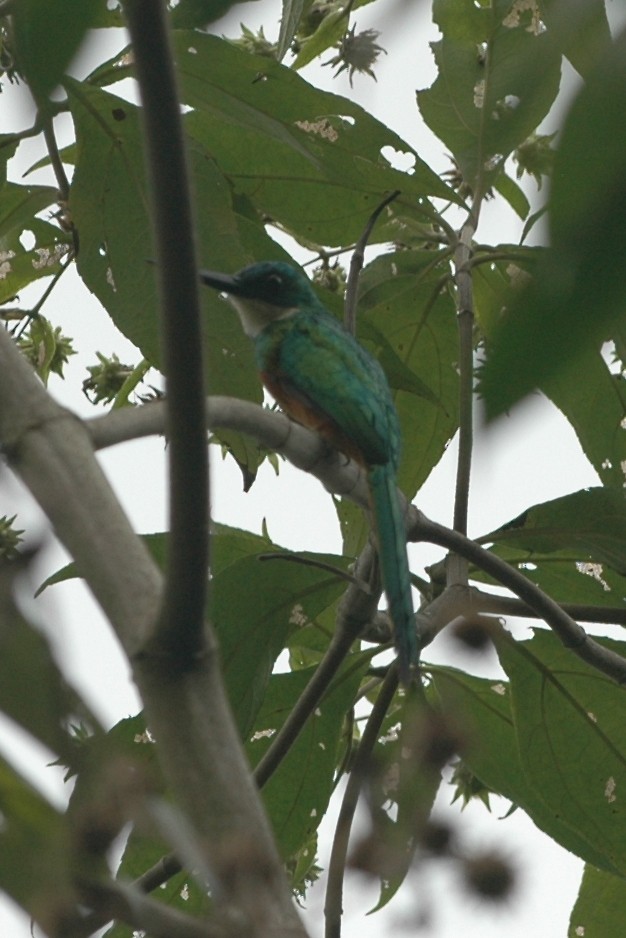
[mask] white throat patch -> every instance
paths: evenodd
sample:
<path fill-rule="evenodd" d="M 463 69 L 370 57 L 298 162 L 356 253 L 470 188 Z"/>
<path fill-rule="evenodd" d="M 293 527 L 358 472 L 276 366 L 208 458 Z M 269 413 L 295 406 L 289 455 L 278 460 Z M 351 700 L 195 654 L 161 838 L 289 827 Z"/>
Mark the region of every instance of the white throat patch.
<path fill-rule="evenodd" d="M 261 300 L 240 297 L 230 295 L 229 299 L 239 315 L 244 331 L 253 340 L 266 326 L 275 321 L 288 318 L 298 311 L 297 307 L 284 308 Z"/>

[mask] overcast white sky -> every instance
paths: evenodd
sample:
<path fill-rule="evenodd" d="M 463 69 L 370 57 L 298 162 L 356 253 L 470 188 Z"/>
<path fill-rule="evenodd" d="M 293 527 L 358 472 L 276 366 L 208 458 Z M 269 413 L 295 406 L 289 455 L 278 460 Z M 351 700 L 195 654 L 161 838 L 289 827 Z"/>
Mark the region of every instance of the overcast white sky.
<path fill-rule="evenodd" d="M 464 894 L 454 873 L 444 865 L 417 871 L 387 911 L 366 918 L 364 913 L 376 904 L 376 890 L 350 877 L 346 894 L 344 938 L 382 938 L 395 934 L 402 918 L 409 924 L 416 911 L 433 912 L 432 927 L 422 932 L 435 938 L 496 938 L 506 932 L 507 938 L 550 938 L 566 934 L 569 916 L 583 864 L 538 832 L 522 812 L 500 821 L 509 804 L 495 801 L 491 817 L 480 805 L 454 816 L 461 838 L 479 846 L 494 846 L 504 851 L 519 872 L 519 887 L 506 909 L 489 911 Z M 595 472 L 585 459 L 568 424 L 549 403 L 536 399 L 490 433 L 477 427 L 469 532 L 478 535 L 519 514 L 528 506 L 598 482 Z M 402 19 L 385 32 L 380 3 L 356 12 L 358 29 L 372 27 L 384 31 L 379 41 L 388 51 L 377 69 L 378 82 L 356 75 L 352 92 L 345 74 L 333 83 L 330 68 L 308 67 L 302 74 L 314 84 L 354 98 L 400 134 L 439 172 L 449 166 L 443 148 L 421 122 L 415 103 L 415 89 L 428 86 L 436 75 L 427 43 L 438 36 L 429 21 L 430 3 L 403 4 Z M 279 478 L 266 466 L 249 494 L 242 493 L 239 471 L 213 453 L 213 505 L 216 520 L 258 531 L 265 517 L 273 540 L 293 549 L 340 550 L 339 531 L 331 501 L 316 481 L 283 465 Z M 106 624 L 81 583 L 67 583 L 48 590 L 35 606 L 42 623 L 54 636 L 63 666 L 108 724 L 138 710 L 137 696 L 128 680 L 128 669 Z M 73 337 L 80 353 L 71 360 L 66 384 L 52 378 L 49 390 L 61 401 L 85 416 L 94 412 L 79 392 L 86 366 L 94 363 L 96 349 L 134 363 L 140 356 L 114 330 L 107 317 L 73 272 L 64 275 L 44 313 Z M 164 449 L 160 440 L 145 440 L 102 453 L 102 464 L 136 528 L 142 532 L 163 531 L 166 521 Z M 53 544 L 37 508 L 5 471 L 0 476 L 0 515 L 18 512 L 20 522 L 34 537 L 44 535 L 51 540 L 38 565 L 42 578 L 66 562 L 62 550 Z M 456 448 L 454 443 L 420 494 L 419 505 L 432 517 L 448 524 L 451 518 Z M 278 35 L 279 0 L 262 0 L 242 6 L 221 28 L 233 36 L 241 19 L 254 28 L 263 23 L 268 38 Z M 508 208 L 492 203 L 486 206 L 479 235 L 482 241 L 516 240 L 520 224 Z M 21 762 L 36 784 L 60 804 L 66 796 L 56 771 L 44 768 L 46 756 L 28 751 Z M 3 133 L 27 126 L 26 101 L 21 91 L 6 87 L 0 101 Z M 6 902 L 0 905 L 0 936 L 28 938 L 31 924 Z M 428 651 L 428 659 L 472 667 L 443 636 Z M 313 891 L 305 919 L 313 937 L 322 936 L 323 891 Z M 417 572 L 442 554 L 434 548 L 412 546 L 410 563 Z M 14 756 L 19 745 L 15 738 L 0 721 L 0 748 Z M 321 863 L 325 866 L 330 824 L 323 824 Z M 39 155 L 30 144 L 24 144 L 23 169 Z M 452 789 L 445 791 L 437 810 L 445 814 Z M 79 76 L 89 71 L 84 54 L 74 69 Z M 489 661 L 490 674 L 498 674 L 494 660 Z M 516 634 L 523 634 L 524 625 L 516 624 Z"/>

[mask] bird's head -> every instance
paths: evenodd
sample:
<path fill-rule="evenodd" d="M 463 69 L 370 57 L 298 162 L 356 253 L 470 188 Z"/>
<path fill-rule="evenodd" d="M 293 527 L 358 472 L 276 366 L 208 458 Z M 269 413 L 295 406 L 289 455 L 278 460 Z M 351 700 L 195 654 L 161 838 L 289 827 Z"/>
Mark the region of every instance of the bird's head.
<path fill-rule="evenodd" d="M 290 265 L 283 262 L 262 262 L 245 267 L 234 275 L 230 275 L 209 271 L 200 271 L 200 278 L 203 283 L 229 295 L 232 303 L 239 313 L 245 332 L 253 338 L 266 326 L 278 319 L 286 318 L 302 307 L 310 304 L 317 305 L 318 301 L 307 278 Z"/>

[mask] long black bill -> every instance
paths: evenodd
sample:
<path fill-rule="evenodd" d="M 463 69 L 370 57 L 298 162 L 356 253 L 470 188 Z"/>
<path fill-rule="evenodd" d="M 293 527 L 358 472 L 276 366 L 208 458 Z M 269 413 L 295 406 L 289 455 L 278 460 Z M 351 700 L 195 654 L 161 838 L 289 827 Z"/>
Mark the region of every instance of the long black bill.
<path fill-rule="evenodd" d="M 236 294 L 240 292 L 240 286 L 237 280 L 234 276 L 212 271 L 200 270 L 199 276 L 202 283 L 215 289 L 221 292 Z"/>

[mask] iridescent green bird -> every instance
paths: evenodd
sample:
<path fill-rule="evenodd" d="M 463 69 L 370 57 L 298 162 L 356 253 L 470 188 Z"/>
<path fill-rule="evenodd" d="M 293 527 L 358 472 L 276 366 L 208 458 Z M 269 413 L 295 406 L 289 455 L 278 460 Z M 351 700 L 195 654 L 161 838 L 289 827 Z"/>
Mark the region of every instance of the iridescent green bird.
<path fill-rule="evenodd" d="M 320 303 L 307 278 L 290 265 L 279 262 L 264 262 L 246 267 L 233 276 L 207 271 L 200 274 L 203 283 L 227 294 L 239 314 L 244 330 L 254 343 L 256 362 L 265 386 L 287 414 L 303 425 L 318 432 L 343 453 L 356 460 L 367 472 L 372 510 L 378 542 L 381 572 L 393 624 L 401 679 L 408 684 L 419 660 L 408 564 L 404 520 L 397 494 L 396 477 L 400 451 L 400 426 L 387 381 L 379 362 L 369 354 Z"/>

